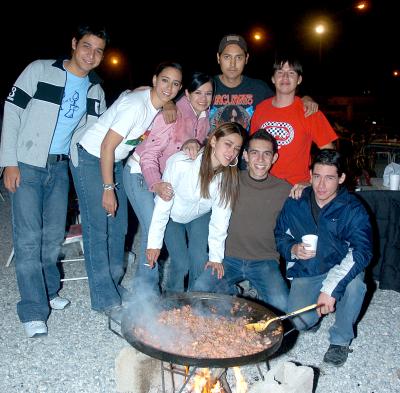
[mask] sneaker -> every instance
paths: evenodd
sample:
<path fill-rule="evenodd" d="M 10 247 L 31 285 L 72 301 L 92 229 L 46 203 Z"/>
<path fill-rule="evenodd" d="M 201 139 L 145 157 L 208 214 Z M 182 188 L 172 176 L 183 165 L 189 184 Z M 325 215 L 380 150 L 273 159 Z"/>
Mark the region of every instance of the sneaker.
<path fill-rule="evenodd" d="M 348 347 L 350 346 L 343 346 L 331 344 L 330 345 L 327 351 L 324 356 L 323 361 L 338 367 L 342 366 L 346 361 L 348 357 L 348 353 L 350 353 L 353 351 Z"/>
<path fill-rule="evenodd" d="M 51 308 L 55 310 L 62 310 L 69 306 L 70 305 L 70 301 L 68 299 L 58 296 L 52 299 L 51 299 L 49 303 Z"/>
<path fill-rule="evenodd" d="M 47 335 L 47 327 L 45 322 L 43 321 L 29 321 L 31 322 L 27 322 L 23 323 L 23 325 L 26 335 L 30 338 L 32 338 Z"/>

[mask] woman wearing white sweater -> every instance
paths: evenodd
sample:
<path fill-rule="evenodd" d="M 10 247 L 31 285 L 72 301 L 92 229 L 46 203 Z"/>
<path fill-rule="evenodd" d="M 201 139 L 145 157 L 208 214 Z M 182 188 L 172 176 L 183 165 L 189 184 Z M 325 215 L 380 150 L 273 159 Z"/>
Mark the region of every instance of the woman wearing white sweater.
<path fill-rule="evenodd" d="M 232 208 L 238 195 L 238 175 L 237 168 L 238 156 L 246 133 L 243 127 L 237 123 L 224 123 L 211 134 L 205 147 L 199 154 L 195 160 L 190 159 L 186 154 L 182 152 L 175 154 L 169 158 L 163 177 L 163 181 L 171 183 L 174 194 L 173 198 L 167 202 L 156 196 L 155 207 L 149 231 L 148 241 L 147 258 L 150 268 L 154 268 L 164 239 L 171 259 L 166 288 L 167 292 L 184 292 L 184 276 L 189 273 L 189 289 L 206 265 L 212 267 L 222 278 L 223 270 L 224 245 Z M 210 250 L 207 254 L 207 245 Z"/>

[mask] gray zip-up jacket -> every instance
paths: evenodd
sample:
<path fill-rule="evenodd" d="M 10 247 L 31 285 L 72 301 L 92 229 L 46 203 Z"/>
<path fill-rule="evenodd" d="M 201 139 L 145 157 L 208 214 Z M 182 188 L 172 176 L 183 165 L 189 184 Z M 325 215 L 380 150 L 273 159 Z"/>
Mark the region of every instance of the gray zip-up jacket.
<path fill-rule="evenodd" d="M 63 67 L 63 60 L 37 60 L 28 65 L 18 78 L 5 101 L 1 143 L 0 148 L 0 166 L 4 167 L 11 166 L 18 166 L 18 161 L 38 167 L 45 167 L 54 133 L 64 92 L 66 80 L 66 72 Z M 92 125 L 106 109 L 105 97 L 104 92 L 100 85 L 101 80 L 92 70 L 89 75 L 90 85 L 88 89 L 85 115 L 81 118 L 74 131 L 71 144 L 71 159 L 77 166 L 77 157 L 76 144 L 81 138 L 86 128 Z"/>

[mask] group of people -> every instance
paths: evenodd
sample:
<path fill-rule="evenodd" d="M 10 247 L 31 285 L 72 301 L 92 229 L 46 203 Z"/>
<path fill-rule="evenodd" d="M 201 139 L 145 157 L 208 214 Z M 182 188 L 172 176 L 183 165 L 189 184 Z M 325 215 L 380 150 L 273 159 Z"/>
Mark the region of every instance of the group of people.
<path fill-rule="evenodd" d="M 291 311 L 318 301 L 319 307 L 292 320 L 297 329 L 306 330 L 318 324 L 322 315 L 336 311 L 336 323 L 331 329 L 330 346 L 323 360 L 339 366 L 346 361 L 355 323 L 365 295 L 363 272 L 371 258 L 371 230 L 367 213 L 357 199 L 340 186 L 346 179 L 339 153 L 334 150 L 336 134 L 310 97 L 298 98 L 295 93 L 302 80 L 302 65 L 290 56 L 275 59 L 272 75 L 275 96 L 265 82 L 244 76 L 243 71 L 249 57 L 246 41 L 234 33 L 221 39 L 217 55 L 222 74 L 213 77 L 201 72 L 192 73 L 179 97 L 183 82 L 182 66 L 173 62 L 162 62 L 153 74 L 152 87 L 125 92 L 107 109 L 99 77 L 93 72 L 103 58 L 108 36 L 103 28 L 82 25 L 73 37 L 71 59 L 39 60 L 29 64 L 16 81 L 5 103 L 0 153 L 0 165 L 4 168 L 4 185 L 11 192 L 16 272 L 21 299 L 16 308 L 28 338 L 47 334 L 46 322 L 51 310 L 63 310 L 71 302 L 59 296 L 60 278 L 57 261 L 65 230 L 62 220 L 66 217 L 70 167 L 80 207 L 85 255 L 92 309 L 109 315 L 121 307 L 125 234 L 127 230 L 127 198 L 131 204 L 141 226 L 141 239 L 137 268 L 130 290 L 160 292 L 157 262 L 164 242 L 171 259 L 164 289 L 167 293 L 186 290 L 217 291 L 235 294 L 237 282 L 248 279 L 258 292 L 259 299 L 281 312 Z M 317 252 L 309 252 L 300 237 L 311 233 L 319 236 Z M 322 149 L 309 167 L 312 142 Z M 286 275 L 292 283 L 289 287 L 281 272 L 280 255 L 286 260 Z M 242 149 L 247 169 L 240 172 L 238 166 Z"/>

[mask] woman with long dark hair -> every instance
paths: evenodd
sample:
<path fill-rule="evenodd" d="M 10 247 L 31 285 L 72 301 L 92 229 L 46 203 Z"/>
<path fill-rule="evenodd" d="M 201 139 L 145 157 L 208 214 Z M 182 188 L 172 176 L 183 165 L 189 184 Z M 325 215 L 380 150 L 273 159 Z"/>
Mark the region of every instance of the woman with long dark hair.
<path fill-rule="evenodd" d="M 140 243 L 140 249 L 138 253 L 138 266 L 130 286 L 132 290 L 138 290 L 143 284 L 151 287 L 157 291 L 159 290 L 159 278 L 158 269 L 149 269 L 145 264 L 148 232 L 154 208 L 154 195 L 158 196 L 166 201 L 171 200 L 174 190 L 170 183 L 162 179 L 167 159 L 173 154 L 182 150 L 191 158 L 195 159 L 206 138 L 209 131 L 209 107 L 213 98 L 214 82 L 211 76 L 200 72 L 195 72 L 189 79 L 184 95 L 177 102 L 177 118 L 175 122 L 167 125 L 161 112 L 157 115 L 146 138 L 136 149 L 124 168 L 124 186 L 130 202 L 139 221 L 141 230 Z"/>

